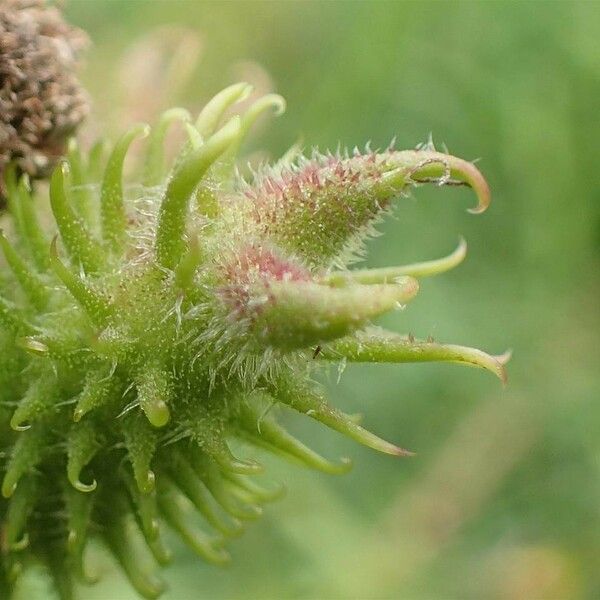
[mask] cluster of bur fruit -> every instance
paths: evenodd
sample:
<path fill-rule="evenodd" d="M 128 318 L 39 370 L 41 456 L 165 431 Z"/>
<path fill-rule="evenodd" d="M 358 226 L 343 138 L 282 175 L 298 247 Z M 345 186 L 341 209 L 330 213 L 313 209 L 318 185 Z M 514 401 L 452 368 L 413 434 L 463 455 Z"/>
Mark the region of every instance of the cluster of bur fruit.
<path fill-rule="evenodd" d="M 73 598 L 76 580 L 89 579 L 83 555 L 89 538 L 101 539 L 141 596 L 155 599 L 164 586 L 145 566 L 144 553 L 163 565 L 170 558 L 160 533 L 169 526 L 203 559 L 219 565 L 228 561 L 225 543 L 261 514 L 261 505 L 280 494 L 256 483 L 263 467 L 257 460 L 234 457 L 232 443 L 263 449 L 330 474 L 347 471 L 348 462 L 330 462 L 293 437 L 276 419 L 278 410 L 292 409 L 374 449 L 397 456 L 409 453 L 362 428 L 355 418 L 328 404 L 310 373 L 326 361 L 393 362 L 448 361 L 485 368 L 504 378 L 503 359 L 477 350 L 390 333 L 370 325 L 372 319 L 407 303 L 418 291 L 417 278 L 449 270 L 464 258 L 464 243 L 447 258 L 400 267 L 349 271 L 347 266 L 393 201 L 418 183 L 465 184 L 477 192 L 479 213 L 490 203 L 488 185 L 472 163 L 429 149 L 301 156 L 294 151 L 243 179 L 235 169 L 236 152 L 255 119 L 269 109 L 283 110 L 283 99 L 271 93 L 221 125 L 225 115 L 249 92 L 249 85 L 237 83 L 214 96 L 194 122 L 181 108 L 167 111 L 153 129 L 138 124 L 118 140 L 104 161 L 101 144 L 84 156 L 74 144 L 49 181 L 49 210 L 41 194 L 32 194 L 27 178 L 9 169 L 6 175 L 9 215 L 0 242 L 5 261 L 0 284 L 0 595 L 8 597 L 26 564 L 44 562 L 62 600 Z M 131 142 L 148 136 L 140 183 L 123 183 L 123 164 Z M 163 148 L 168 129 L 174 121 L 182 121 L 188 136 L 167 174 Z"/>

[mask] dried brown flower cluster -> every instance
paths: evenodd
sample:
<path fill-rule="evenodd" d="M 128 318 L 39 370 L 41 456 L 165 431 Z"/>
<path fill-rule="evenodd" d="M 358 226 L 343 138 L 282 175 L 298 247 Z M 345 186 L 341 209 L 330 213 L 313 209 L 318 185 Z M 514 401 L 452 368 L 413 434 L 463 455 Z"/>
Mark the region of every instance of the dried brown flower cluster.
<path fill-rule="evenodd" d="M 47 175 L 65 149 L 65 142 L 88 113 L 89 104 L 87 95 L 80 85 L 75 73 L 80 55 L 88 40 L 84 32 L 67 24 L 58 9 L 47 5 L 45 0 L 1 0 L 0 5 L 0 175 L 10 161 L 14 160 L 20 170 L 34 177 Z"/>

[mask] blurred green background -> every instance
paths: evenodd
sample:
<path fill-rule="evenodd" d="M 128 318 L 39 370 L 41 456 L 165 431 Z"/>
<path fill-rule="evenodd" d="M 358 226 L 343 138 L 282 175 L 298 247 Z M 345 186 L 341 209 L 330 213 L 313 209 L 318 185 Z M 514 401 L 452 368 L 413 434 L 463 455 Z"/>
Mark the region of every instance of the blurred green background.
<path fill-rule="evenodd" d="M 464 211 L 475 200 L 466 189 L 418 189 L 381 228 L 385 235 L 370 242 L 368 265 L 389 265 L 438 257 L 452 250 L 461 234 L 469 241 L 469 257 L 457 271 L 423 282 L 419 297 L 408 309 L 381 320 L 387 327 L 425 337 L 480 347 L 494 353 L 513 348 L 507 388 L 482 371 L 437 365 L 349 366 L 341 376 L 334 370 L 323 378 L 335 403 L 349 412 L 363 412 L 368 428 L 419 453 L 415 458 L 398 460 L 354 446 L 333 433 L 292 421 L 295 432 L 330 457 L 350 455 L 356 463 L 350 475 L 336 479 L 274 462 L 269 476 L 285 482 L 290 493 L 232 545 L 233 566 L 223 571 L 205 565 L 177 543 L 175 564 L 165 573 L 171 589 L 165 600 L 211 599 L 446 598 L 559 599 L 600 598 L 600 157 L 600 3 L 589 2 L 244 2 L 73 0 L 66 5 L 70 20 L 88 31 L 93 41 L 85 76 L 96 105 L 96 117 L 111 132 L 130 119 L 150 118 L 173 102 L 195 110 L 218 89 L 243 77 L 288 99 L 288 113 L 260 128 L 246 149 L 250 157 L 261 147 L 275 157 L 300 138 L 306 146 L 386 145 L 396 135 L 399 147 L 411 148 L 432 134 L 436 143 L 465 158 L 478 158 L 495 195 L 490 211 L 476 218 Z M 83 593 L 86 600 L 127 600 L 136 596 L 106 561 L 101 582 Z"/>

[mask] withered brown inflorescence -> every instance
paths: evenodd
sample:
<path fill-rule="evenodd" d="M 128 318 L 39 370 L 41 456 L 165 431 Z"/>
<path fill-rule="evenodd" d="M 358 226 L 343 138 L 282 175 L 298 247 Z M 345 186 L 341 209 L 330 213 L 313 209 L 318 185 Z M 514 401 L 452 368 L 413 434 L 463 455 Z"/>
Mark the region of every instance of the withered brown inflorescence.
<path fill-rule="evenodd" d="M 14 161 L 20 171 L 34 177 L 48 175 L 59 157 L 64 153 L 66 142 L 90 110 L 88 98 L 77 77 L 76 71 L 81 53 L 89 40 L 84 32 L 67 24 L 57 8 L 47 6 L 45 0 L 3 0 L 0 4 L 0 176 L 10 161 Z"/>

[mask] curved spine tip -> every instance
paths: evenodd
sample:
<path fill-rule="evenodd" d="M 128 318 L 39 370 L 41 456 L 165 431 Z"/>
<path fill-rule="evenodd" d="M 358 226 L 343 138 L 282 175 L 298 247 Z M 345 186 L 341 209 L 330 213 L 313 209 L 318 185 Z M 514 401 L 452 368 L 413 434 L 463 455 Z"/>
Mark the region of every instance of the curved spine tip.
<path fill-rule="evenodd" d="M 150 424 L 157 428 L 162 428 L 170 421 L 170 412 L 166 403 L 162 400 L 157 400 L 150 405 L 150 403 L 146 403 L 143 408 L 145 414 Z"/>
<path fill-rule="evenodd" d="M 398 283 L 401 277 L 409 276 L 415 278 L 433 276 L 444 273 L 460 265 L 465 259 L 467 252 L 467 244 L 464 238 L 460 236 L 458 245 L 452 253 L 442 258 L 394 267 L 386 267 L 371 269 L 362 269 L 329 273 L 320 280 L 326 284 L 334 287 L 338 287 L 354 283 L 369 285 L 375 284 Z"/>
<path fill-rule="evenodd" d="M 441 160 L 447 162 L 450 170 L 450 177 L 469 186 L 474 191 L 478 201 L 477 206 L 466 210 L 472 214 L 477 215 L 486 211 L 492 199 L 492 195 L 488 184 L 481 172 L 473 163 L 449 154 L 441 154 Z"/>
<path fill-rule="evenodd" d="M 158 443 L 158 434 L 156 430 L 141 413 L 135 413 L 125 420 L 123 426 L 123 432 L 129 460 L 132 466 L 134 478 L 138 489 L 142 494 L 148 494 L 153 491 L 156 479 L 151 467 L 154 456 Z"/>
<path fill-rule="evenodd" d="M 72 427 L 67 438 L 67 478 L 73 488 L 80 492 L 87 493 L 93 492 L 97 486 L 97 482 L 95 477 L 89 485 L 81 481 L 80 477 L 83 470 L 93 459 L 101 445 L 98 439 L 98 435 L 94 424 L 90 421 L 86 421 L 81 425 Z"/>
<path fill-rule="evenodd" d="M 253 124 L 258 117 L 267 110 L 272 109 L 275 116 L 280 116 L 285 112 L 287 105 L 285 98 L 278 94 L 267 94 L 254 102 L 242 117 L 243 127 L 245 131 Z"/>
<path fill-rule="evenodd" d="M 14 414 L 10 421 L 10 426 L 14 431 L 21 432 L 26 431 L 31 428 L 31 424 L 25 423 L 27 424 L 23 424 L 23 421 L 22 421 L 15 415 Z"/>
<path fill-rule="evenodd" d="M 141 374 L 137 383 L 137 391 L 139 404 L 147 420 L 153 427 L 160 428 L 165 426 L 170 420 L 170 411 L 165 398 L 170 398 L 172 393 L 168 373 L 164 372 L 158 365 L 147 365 L 146 370 Z"/>
<path fill-rule="evenodd" d="M 205 139 L 213 134 L 226 111 L 231 106 L 246 99 L 251 93 L 254 87 L 249 84 L 241 81 L 226 88 L 213 97 L 205 106 L 199 114 L 195 124 L 196 131 Z"/>
<path fill-rule="evenodd" d="M 264 473 L 264 466 L 253 460 L 242 460 L 233 455 L 227 443 L 224 440 L 222 443 L 214 444 L 210 448 L 206 448 L 208 453 L 224 472 L 229 472 L 244 475 L 255 475 Z"/>
<path fill-rule="evenodd" d="M 441 186 L 446 185 L 466 185 L 472 188 L 477 197 L 478 203 L 476 207 L 468 209 L 469 213 L 480 214 L 487 209 L 491 201 L 491 194 L 489 186 L 483 175 L 473 163 L 455 156 L 431 150 L 407 150 L 391 152 L 390 157 L 390 170 L 381 177 L 382 186 L 402 187 L 410 183 L 436 183 Z"/>
<path fill-rule="evenodd" d="M 237 101 L 238 103 L 244 101 L 251 95 L 254 90 L 254 86 L 253 85 L 248 83 L 243 82 L 239 84 L 239 85 L 243 86 L 243 90 Z"/>
<path fill-rule="evenodd" d="M 43 414 L 54 410 L 59 394 L 59 390 L 56 378 L 48 373 L 44 373 L 39 378 L 31 380 L 25 393 L 19 402 L 17 407 L 11 417 L 10 425 L 13 430 L 22 432 L 31 428 L 31 423 L 38 417 Z"/>
<path fill-rule="evenodd" d="M 336 360 L 345 359 L 352 362 L 387 363 L 444 362 L 462 364 L 467 366 L 483 368 L 493 373 L 506 385 L 507 379 L 505 365 L 510 357 L 510 352 L 500 356 L 493 356 L 475 348 L 451 344 L 444 344 L 432 341 L 415 340 L 413 336 L 404 336 L 377 328 L 371 328 L 363 332 L 337 340 L 322 348 L 317 357 L 326 360 Z"/>
<path fill-rule="evenodd" d="M 165 566 L 171 563 L 173 558 L 173 552 L 169 548 L 165 546 L 161 538 L 160 537 L 155 540 L 151 542 L 149 546 L 153 556 L 157 563 L 162 566 Z"/>
<path fill-rule="evenodd" d="M 262 114 L 269 110 L 273 111 L 274 116 L 280 116 L 285 112 L 286 106 L 286 100 L 281 96 L 277 94 L 268 94 L 255 101 L 241 117 L 241 130 L 240 135 L 235 143 L 228 153 L 228 158 L 233 159 L 241 144 L 251 128 Z"/>
<path fill-rule="evenodd" d="M 10 550 L 15 552 L 19 552 L 24 550 L 29 547 L 30 537 L 29 539 L 29 535 L 26 531 L 21 539 L 11 544 L 10 545 Z"/>
<path fill-rule="evenodd" d="M 493 358 L 497 360 L 502 366 L 504 366 L 512 359 L 513 351 L 512 349 L 508 349 L 503 353 L 499 355 L 494 355 Z"/>
<path fill-rule="evenodd" d="M 95 491 L 97 487 L 97 482 L 94 478 L 91 484 L 86 484 L 77 479 L 76 481 L 70 481 L 74 488 L 80 492 L 89 493 Z"/>

